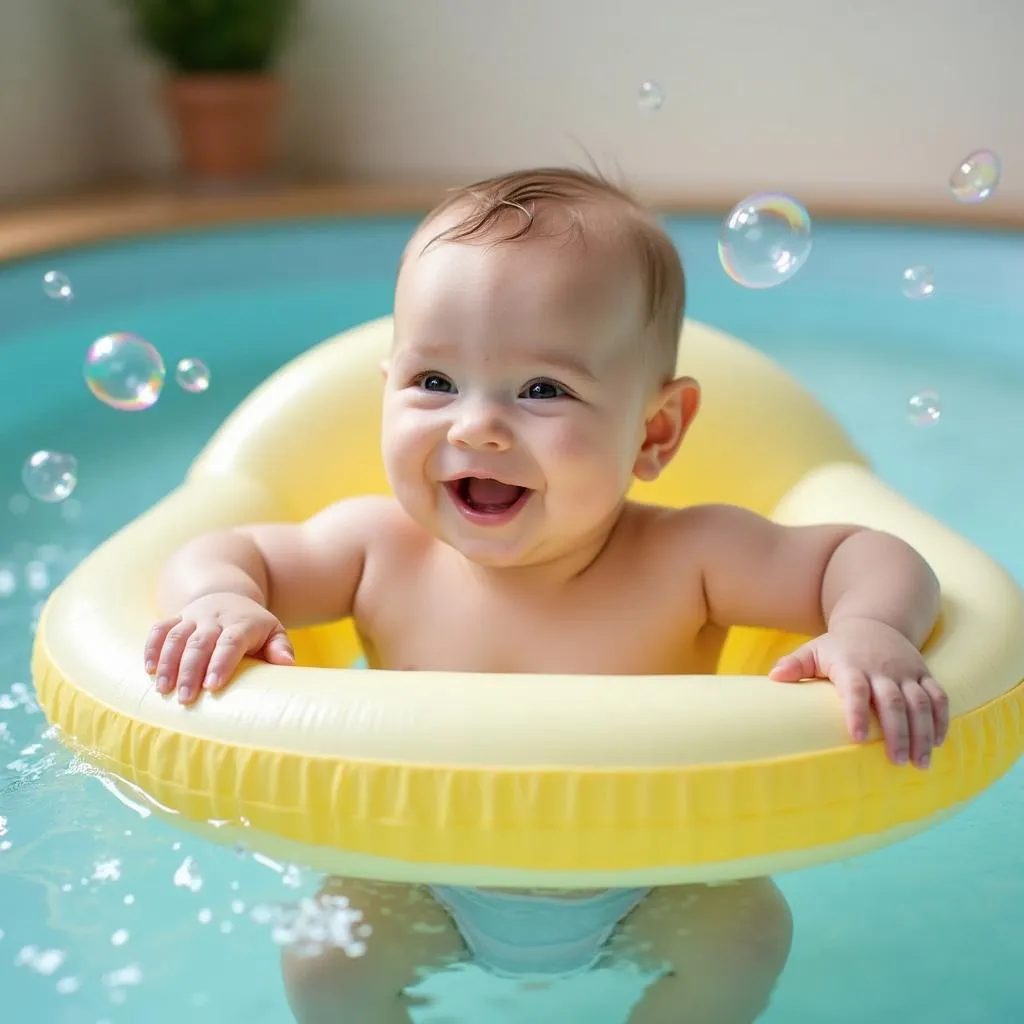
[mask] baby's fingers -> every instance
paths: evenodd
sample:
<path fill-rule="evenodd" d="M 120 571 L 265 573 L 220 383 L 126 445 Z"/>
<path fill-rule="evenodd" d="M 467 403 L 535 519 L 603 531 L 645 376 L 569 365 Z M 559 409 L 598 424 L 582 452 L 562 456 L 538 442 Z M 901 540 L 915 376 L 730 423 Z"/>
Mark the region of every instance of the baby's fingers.
<path fill-rule="evenodd" d="M 178 689 L 179 701 L 184 704 L 191 703 L 197 697 L 207 670 L 209 662 L 221 635 L 221 628 L 216 625 L 206 625 L 197 627 L 189 638 L 180 661 L 178 677 Z"/>
<path fill-rule="evenodd" d="M 174 617 L 157 622 L 151 627 L 144 646 L 144 663 L 146 674 L 153 675 L 156 671 L 158 658 L 170 630 L 180 621 L 180 617 Z"/>
<path fill-rule="evenodd" d="M 196 628 L 196 624 L 190 620 L 179 620 L 172 625 L 165 635 L 157 660 L 156 675 L 156 689 L 163 694 L 171 692 L 177 684 L 179 667 L 186 643 Z"/>
<path fill-rule="evenodd" d="M 859 670 L 843 666 L 836 666 L 829 675 L 843 702 L 844 714 L 851 737 L 858 743 L 867 739 L 869 733 L 870 717 L 871 687 L 865 674 Z"/>
<path fill-rule="evenodd" d="M 906 703 L 910 734 L 910 760 L 919 768 L 923 769 L 929 766 L 935 735 L 934 719 L 931 699 L 916 679 L 906 679 L 901 684 L 901 690 Z"/>
<path fill-rule="evenodd" d="M 271 634 L 262 649 L 261 654 L 270 664 L 294 665 L 295 657 L 290 641 L 282 627 Z"/>
<path fill-rule="evenodd" d="M 224 687 L 234 674 L 242 660 L 259 641 L 258 631 L 251 625 L 237 624 L 225 628 L 220 635 L 209 662 L 205 678 L 202 684 L 205 690 L 216 691 Z"/>
<path fill-rule="evenodd" d="M 877 676 L 871 680 L 872 695 L 879 718 L 889 757 L 895 764 L 904 765 L 908 759 L 910 744 L 910 725 L 908 719 L 907 702 L 899 685 L 889 677 Z"/>
<path fill-rule="evenodd" d="M 920 685 L 931 701 L 934 725 L 935 742 L 936 746 L 942 745 L 949 731 L 950 717 L 948 696 L 933 678 L 926 676 L 921 679 Z"/>

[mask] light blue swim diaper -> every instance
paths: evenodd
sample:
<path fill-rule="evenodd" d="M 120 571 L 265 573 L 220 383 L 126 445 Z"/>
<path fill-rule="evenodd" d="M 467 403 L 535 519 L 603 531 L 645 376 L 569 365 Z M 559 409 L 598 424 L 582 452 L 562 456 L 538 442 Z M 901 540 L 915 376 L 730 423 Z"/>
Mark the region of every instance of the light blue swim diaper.
<path fill-rule="evenodd" d="M 477 963 L 493 973 L 510 977 L 526 975 L 568 975 L 585 971 L 594 965 L 619 922 L 640 903 L 651 890 L 647 888 L 609 889 L 593 895 L 577 897 L 512 893 L 488 889 L 439 885 L 429 887 L 430 892 L 450 914 Z M 368 668 L 364 657 L 358 657 L 352 668 Z"/>
<path fill-rule="evenodd" d="M 430 886 L 431 893 L 451 915 L 476 962 L 493 973 L 506 976 L 535 975 L 566 975 L 585 971 L 594 965 L 618 924 L 651 890 L 647 888 L 612 889 L 579 898 L 513 893 L 484 889 L 449 886 Z"/>

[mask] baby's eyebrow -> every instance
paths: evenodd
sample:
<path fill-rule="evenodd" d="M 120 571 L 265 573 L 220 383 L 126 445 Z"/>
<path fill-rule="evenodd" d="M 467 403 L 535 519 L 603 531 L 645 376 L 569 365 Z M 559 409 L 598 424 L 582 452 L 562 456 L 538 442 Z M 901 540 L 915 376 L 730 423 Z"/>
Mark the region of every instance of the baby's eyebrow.
<path fill-rule="evenodd" d="M 539 357 L 538 361 L 550 367 L 566 371 L 575 376 L 593 383 L 596 382 L 596 377 L 592 370 L 576 356 L 570 353 L 549 353 Z"/>

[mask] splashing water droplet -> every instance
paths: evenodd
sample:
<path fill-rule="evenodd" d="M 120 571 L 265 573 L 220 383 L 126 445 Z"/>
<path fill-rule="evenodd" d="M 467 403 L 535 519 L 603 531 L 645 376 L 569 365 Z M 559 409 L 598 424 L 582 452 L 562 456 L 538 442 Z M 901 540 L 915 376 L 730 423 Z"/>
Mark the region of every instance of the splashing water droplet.
<path fill-rule="evenodd" d="M 193 857 L 187 856 L 175 872 L 173 882 L 176 887 L 188 888 L 193 893 L 197 892 L 202 888 L 203 880 L 198 872 L 196 862 Z"/>

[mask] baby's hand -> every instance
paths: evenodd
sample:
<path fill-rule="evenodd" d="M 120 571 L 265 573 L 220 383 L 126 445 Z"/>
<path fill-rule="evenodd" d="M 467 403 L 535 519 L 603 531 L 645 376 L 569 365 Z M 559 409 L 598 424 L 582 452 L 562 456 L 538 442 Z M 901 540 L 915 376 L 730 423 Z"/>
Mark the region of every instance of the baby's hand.
<path fill-rule="evenodd" d="M 878 620 L 858 619 L 843 622 L 780 660 L 769 674 L 776 681 L 791 682 L 812 678 L 829 678 L 840 693 L 850 734 L 858 742 L 868 738 L 869 708 L 872 703 L 878 715 L 889 758 L 896 764 L 906 764 L 908 757 L 919 768 L 928 768 L 933 746 L 942 745 L 949 727 L 948 701 L 944 692 L 932 677 L 918 649 L 898 631 Z"/>
<path fill-rule="evenodd" d="M 244 656 L 250 655 L 262 658 L 271 663 L 287 665 L 294 664 L 294 653 L 281 622 L 264 607 L 250 598 L 230 593 L 204 595 L 186 605 L 179 616 L 157 622 L 151 630 L 145 646 L 145 665 L 147 673 L 156 675 L 156 689 L 163 694 L 171 693 L 177 685 L 179 701 L 183 704 L 193 703 L 201 689 L 218 690 L 228 682 Z"/>

